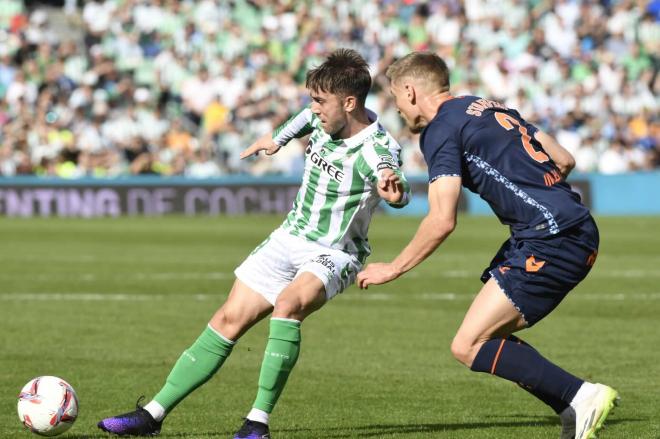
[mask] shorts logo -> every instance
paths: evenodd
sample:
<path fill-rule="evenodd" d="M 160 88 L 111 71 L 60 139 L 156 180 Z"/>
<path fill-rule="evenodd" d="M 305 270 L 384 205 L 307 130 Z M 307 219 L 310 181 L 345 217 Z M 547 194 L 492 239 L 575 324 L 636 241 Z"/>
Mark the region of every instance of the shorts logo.
<path fill-rule="evenodd" d="M 499 272 L 503 275 L 507 273 L 510 269 L 512 267 L 505 266 L 502 266 L 498 267 Z"/>
<path fill-rule="evenodd" d="M 526 263 L 526 271 L 529 272 L 537 272 L 544 266 L 546 262 L 544 261 L 538 260 L 538 262 L 532 254 L 531 256 L 527 258 Z"/>
<path fill-rule="evenodd" d="M 333 261 L 331 261 L 330 256 L 329 254 L 321 254 L 312 260 L 312 262 L 315 262 L 320 264 L 327 268 L 329 270 L 334 272 L 336 267 Z"/>

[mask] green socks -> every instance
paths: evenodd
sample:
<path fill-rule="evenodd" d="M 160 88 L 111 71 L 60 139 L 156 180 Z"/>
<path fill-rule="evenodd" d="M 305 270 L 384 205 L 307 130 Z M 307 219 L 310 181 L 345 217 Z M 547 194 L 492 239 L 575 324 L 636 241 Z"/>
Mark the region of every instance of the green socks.
<path fill-rule="evenodd" d="M 210 379 L 222 365 L 231 352 L 234 343 L 223 337 L 208 326 L 191 347 L 182 353 L 169 375 L 164 386 L 153 399 L 168 413 L 181 401 L 198 387 Z M 270 322 L 270 333 L 263 360 L 259 381 L 258 393 L 253 407 L 267 413 L 271 413 L 286 384 L 288 377 L 298 358 L 300 347 L 301 334 L 299 321 L 288 319 L 272 318 Z"/>
<path fill-rule="evenodd" d="M 271 413 L 287 381 L 288 377 L 298 358 L 301 338 L 300 321 L 290 319 L 272 318 L 270 322 L 270 332 L 260 373 L 258 391 L 253 407 L 267 413 Z"/>
<path fill-rule="evenodd" d="M 182 353 L 169 375 L 164 386 L 154 398 L 167 412 L 171 411 L 177 404 L 198 387 L 210 379 L 221 366 L 231 352 L 234 342 L 223 337 L 209 326 L 206 328 L 192 346 Z"/>

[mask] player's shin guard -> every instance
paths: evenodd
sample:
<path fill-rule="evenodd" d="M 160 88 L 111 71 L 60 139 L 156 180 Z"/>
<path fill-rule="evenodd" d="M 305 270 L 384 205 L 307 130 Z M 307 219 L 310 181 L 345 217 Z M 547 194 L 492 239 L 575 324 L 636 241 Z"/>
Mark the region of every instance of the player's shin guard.
<path fill-rule="evenodd" d="M 164 386 L 154 398 L 167 412 L 171 411 L 177 404 L 198 387 L 210 379 L 222 365 L 233 349 L 234 342 L 225 338 L 209 326 L 208 326 L 189 349 L 183 352 L 170 373 Z"/>
<path fill-rule="evenodd" d="M 286 384 L 288 377 L 298 358 L 301 338 L 300 325 L 299 321 L 287 319 L 272 318 L 270 322 L 270 332 L 260 373 L 258 392 L 253 407 L 271 413 Z"/>
<path fill-rule="evenodd" d="M 547 360 L 529 345 L 506 339 L 491 339 L 484 343 L 474 360 L 471 369 L 474 371 L 490 373 L 518 384 L 550 405 L 550 401 L 561 401 L 566 404 L 570 403 L 584 381 L 574 376 Z M 552 409 L 559 410 L 558 405 Z"/>

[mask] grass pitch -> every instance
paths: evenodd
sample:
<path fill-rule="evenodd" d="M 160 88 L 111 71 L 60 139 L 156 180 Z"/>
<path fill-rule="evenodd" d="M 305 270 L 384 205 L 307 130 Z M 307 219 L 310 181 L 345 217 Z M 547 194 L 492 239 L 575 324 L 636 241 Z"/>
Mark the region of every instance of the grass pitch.
<path fill-rule="evenodd" d="M 223 302 L 233 280 L 233 268 L 281 221 L 281 217 L 203 218 L 170 217 L 91 220 L 39 219 L 1 219 L 0 229 L 0 438 L 29 438 L 16 416 L 16 395 L 27 380 L 40 375 L 57 375 L 67 380 L 76 388 L 80 402 L 80 418 L 64 438 L 108 438 L 94 426 L 99 419 L 132 409 L 139 394 L 153 397 L 181 352 L 199 335 L 214 310 Z M 461 217 L 455 234 L 431 258 L 398 281 L 362 292 L 353 286 L 304 323 L 302 353 L 273 417 L 271 427 L 274 438 L 558 438 L 559 422 L 550 410 L 511 383 L 483 374 L 473 374 L 453 360 L 449 351 L 450 341 L 479 285 L 479 275 L 508 233 L 494 218 Z M 622 404 L 611 416 L 599 438 L 660 438 L 660 327 L 660 218 L 600 218 L 601 244 L 599 259 L 590 276 L 544 321 L 520 335 L 555 362 L 583 378 L 609 384 L 621 392 Z M 251 406 L 267 335 L 267 322 L 260 323 L 241 340 L 220 373 L 181 404 L 165 422 L 162 438 L 230 438 Z M 392 259 L 413 234 L 419 219 L 378 216 L 374 221 L 370 238 L 374 251 L 371 262 Z"/>

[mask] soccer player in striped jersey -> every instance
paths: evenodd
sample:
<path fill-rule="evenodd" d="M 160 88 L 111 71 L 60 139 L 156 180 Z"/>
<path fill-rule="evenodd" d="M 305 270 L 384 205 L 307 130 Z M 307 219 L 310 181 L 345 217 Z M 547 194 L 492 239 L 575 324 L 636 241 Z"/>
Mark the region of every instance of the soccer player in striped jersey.
<path fill-rule="evenodd" d="M 255 403 L 234 438 L 269 439 L 269 417 L 298 358 L 301 339 L 301 322 L 354 282 L 370 250 L 367 233 L 373 212 L 381 199 L 395 207 L 405 206 L 409 196 L 409 186 L 400 169 L 400 146 L 379 123 L 376 115 L 364 106 L 371 84 L 371 79 L 366 61 L 354 50 L 340 49 L 330 55 L 322 65 L 308 72 L 306 82 L 312 101 L 310 106 L 301 111 L 272 132 L 265 135 L 241 153 L 241 159 L 263 151 L 268 155 L 274 154 L 292 139 L 309 135 L 302 183 L 292 209 L 281 226 L 260 244 L 235 271 L 236 279 L 228 298 L 211 319 L 206 328 L 192 346 L 182 353 L 159 393 L 142 408 L 138 403 L 135 411 L 102 420 L 98 425 L 102 430 L 121 435 L 145 436 L 157 434 L 166 415 L 189 394 L 215 374 L 229 355 L 238 339 L 254 324 L 271 313 L 270 331 L 261 370 Z"/>
<path fill-rule="evenodd" d="M 412 240 L 391 263 L 370 264 L 358 276 L 358 285 L 363 288 L 393 280 L 410 270 L 431 254 L 452 232 L 456 224 L 456 208 L 462 185 L 480 195 L 491 207 L 502 223 L 510 226 L 511 236 L 502 246 L 482 275 L 484 285 L 473 301 L 452 343 L 451 350 L 455 358 L 475 372 L 485 372 L 512 381 L 549 406 L 560 416 L 562 426 L 561 439 L 592 439 L 607 417 L 617 398 L 617 392 L 608 386 L 586 382 L 549 361 L 533 348 L 512 334 L 533 325 L 548 315 L 589 272 L 596 259 L 599 241 L 598 229 L 588 210 L 564 180 L 574 165 L 573 157 L 551 137 L 524 120 L 518 112 L 494 101 L 473 96 L 453 97 L 449 91 L 449 72 L 443 60 L 435 54 L 418 52 L 407 55 L 390 66 L 387 71 L 396 105 L 411 131 L 421 133 L 420 145 L 429 169 L 429 211 Z"/>

